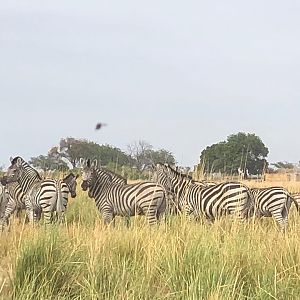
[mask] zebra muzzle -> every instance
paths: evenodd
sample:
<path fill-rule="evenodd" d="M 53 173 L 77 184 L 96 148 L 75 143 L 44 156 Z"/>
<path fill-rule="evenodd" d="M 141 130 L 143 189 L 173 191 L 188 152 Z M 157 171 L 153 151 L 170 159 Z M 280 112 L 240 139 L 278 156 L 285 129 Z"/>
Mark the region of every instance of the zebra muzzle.
<path fill-rule="evenodd" d="M 87 181 L 83 181 L 81 185 L 82 190 L 85 191 L 87 190 L 89 186 Z"/>

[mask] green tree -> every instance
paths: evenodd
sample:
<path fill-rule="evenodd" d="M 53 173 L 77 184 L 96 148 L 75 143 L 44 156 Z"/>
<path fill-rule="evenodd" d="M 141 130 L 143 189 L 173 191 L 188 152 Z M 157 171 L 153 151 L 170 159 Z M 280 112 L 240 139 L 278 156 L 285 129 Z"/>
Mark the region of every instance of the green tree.
<path fill-rule="evenodd" d="M 228 136 L 227 141 L 223 141 L 209 146 L 201 152 L 200 159 L 200 163 L 204 165 L 205 172 L 218 172 L 218 171 L 229 174 L 237 173 L 238 168 L 247 169 L 250 174 L 260 174 L 267 165 L 266 158 L 269 152 L 268 148 L 264 144 L 260 138 L 254 134 L 239 132 L 239 133 Z"/>
<path fill-rule="evenodd" d="M 134 166 L 141 172 L 143 172 L 147 167 L 157 163 L 162 162 L 171 164 L 175 164 L 176 161 L 172 153 L 167 150 L 163 149 L 158 150 L 154 150 L 152 145 L 147 142 L 143 140 L 138 141 L 128 145 L 128 150 L 129 154 L 133 159 Z"/>
<path fill-rule="evenodd" d="M 63 158 L 70 162 L 74 169 L 78 159 L 82 157 L 87 158 L 94 159 L 98 159 L 101 163 L 101 165 L 106 166 L 110 163 L 114 162 L 113 163 L 121 165 L 128 165 L 132 164 L 132 158 L 126 154 L 118 148 L 106 144 L 104 145 L 100 145 L 94 142 L 89 141 L 84 139 L 77 139 L 70 137 L 60 139 L 59 147 L 52 147 L 49 151 L 48 156 L 55 158 Z"/>

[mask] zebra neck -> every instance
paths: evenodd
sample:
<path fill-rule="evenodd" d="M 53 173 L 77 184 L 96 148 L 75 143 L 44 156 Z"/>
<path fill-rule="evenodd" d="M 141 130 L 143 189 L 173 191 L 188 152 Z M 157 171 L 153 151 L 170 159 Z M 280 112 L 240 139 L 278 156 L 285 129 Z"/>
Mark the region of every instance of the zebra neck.
<path fill-rule="evenodd" d="M 26 193 L 37 183 L 41 181 L 37 176 L 21 176 L 20 181 L 19 179 L 19 184 L 23 192 Z"/>
<path fill-rule="evenodd" d="M 178 178 L 176 184 L 174 184 L 174 191 L 177 196 L 177 197 L 181 197 L 181 196 L 189 187 L 191 183 L 191 182 L 184 179 Z"/>

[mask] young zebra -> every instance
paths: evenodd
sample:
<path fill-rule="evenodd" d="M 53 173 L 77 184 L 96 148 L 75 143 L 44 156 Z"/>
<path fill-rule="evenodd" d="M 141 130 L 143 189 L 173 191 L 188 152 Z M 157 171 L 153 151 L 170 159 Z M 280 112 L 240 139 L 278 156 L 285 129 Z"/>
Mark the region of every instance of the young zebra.
<path fill-rule="evenodd" d="M 63 198 L 59 196 L 61 191 L 56 180 L 48 179 L 42 180 L 38 172 L 20 157 L 16 157 L 11 160 L 11 166 L 8 168 L 6 176 L 6 183 L 18 182 L 20 186 L 22 191 L 25 195 L 24 197 L 24 201 L 29 222 L 36 222 L 36 216 L 35 211 L 41 211 L 44 215 L 44 220 L 46 225 L 52 222 L 52 214 L 55 210 L 57 213 L 61 213 L 63 208 L 62 199 Z"/>
<path fill-rule="evenodd" d="M 221 216 L 229 214 L 234 214 L 241 219 L 248 217 L 249 212 L 253 205 L 253 197 L 249 189 L 239 182 L 229 182 L 213 185 L 208 187 L 204 184 L 195 183 L 191 178 L 184 175 L 175 170 L 170 166 L 165 164 L 164 166 L 160 165 L 161 178 L 168 177 L 172 187 L 173 192 L 177 195 L 178 206 L 180 210 L 184 210 L 188 215 L 192 215 L 198 219 L 201 215 L 212 221 Z"/>
<path fill-rule="evenodd" d="M 116 216 L 133 216 L 139 213 L 145 214 L 150 225 L 152 225 L 156 223 L 164 212 L 166 207 L 166 199 L 165 190 L 162 186 L 152 182 L 145 182 L 134 184 L 120 184 L 112 182 L 112 177 L 109 173 L 97 168 L 96 163 L 91 163 L 89 159 L 86 161 L 81 160 L 83 182 L 82 182 L 81 186 L 84 191 L 88 191 L 89 198 L 95 198 L 96 205 L 103 217 L 105 224 L 110 224 Z"/>
<path fill-rule="evenodd" d="M 297 202 L 284 187 L 270 187 L 268 188 L 252 188 L 251 191 L 254 197 L 255 204 L 254 209 L 254 215 L 258 217 L 273 217 L 280 227 L 281 231 L 285 231 L 288 224 L 288 215 L 292 202 L 294 202 L 298 211 L 299 207 Z"/>

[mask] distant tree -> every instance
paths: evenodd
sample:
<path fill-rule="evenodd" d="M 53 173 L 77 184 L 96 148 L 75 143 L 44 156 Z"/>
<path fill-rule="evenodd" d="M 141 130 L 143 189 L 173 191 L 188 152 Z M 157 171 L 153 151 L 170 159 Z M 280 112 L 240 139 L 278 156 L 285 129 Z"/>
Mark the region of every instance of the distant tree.
<path fill-rule="evenodd" d="M 167 163 L 171 165 L 175 165 L 176 163 L 175 157 L 173 155 L 170 151 L 164 149 L 161 149 L 157 150 L 153 150 L 152 152 L 151 159 L 153 164 L 156 164 L 160 162 L 165 163 Z"/>
<path fill-rule="evenodd" d="M 69 169 L 67 164 L 60 158 L 54 158 L 50 156 L 39 155 L 38 157 L 31 157 L 31 160 L 30 158 L 29 162 L 33 167 L 38 168 L 44 170 L 42 171 L 57 170 L 64 171 Z"/>
<path fill-rule="evenodd" d="M 287 161 L 283 162 L 278 162 L 270 164 L 277 168 L 280 169 L 292 169 L 294 168 L 294 164 L 292 163 L 286 162 Z"/>
<path fill-rule="evenodd" d="M 241 132 L 228 136 L 227 141 L 223 141 L 209 146 L 201 152 L 200 159 L 200 163 L 204 165 L 205 172 L 221 172 L 229 174 L 236 173 L 239 168 L 248 170 L 250 174 L 257 174 L 261 173 L 267 165 L 266 157 L 267 157 L 269 151 L 260 138 L 254 134 L 248 134 Z"/>
<path fill-rule="evenodd" d="M 139 140 L 128 145 L 128 152 L 130 156 L 134 159 L 134 164 L 137 169 L 142 172 L 148 165 L 151 165 L 151 154 L 153 150 L 153 146 L 147 142 L 143 140 Z"/>
<path fill-rule="evenodd" d="M 87 158 L 94 159 L 98 159 L 102 162 L 100 163 L 105 166 L 112 162 L 116 164 L 123 165 L 129 165 L 133 162 L 130 156 L 126 154 L 118 148 L 108 145 L 100 145 L 96 143 L 83 139 L 77 139 L 70 137 L 66 138 L 63 138 L 60 140 L 59 147 L 56 146 L 51 148 L 48 153 L 49 157 L 65 159 L 75 168 L 78 159 L 82 157 Z"/>
<path fill-rule="evenodd" d="M 135 166 L 140 172 L 144 171 L 147 167 L 153 164 L 155 164 L 159 162 L 163 162 L 171 164 L 175 164 L 177 162 L 176 161 L 173 155 L 170 151 L 164 149 L 154 150 L 152 145 L 147 142 L 143 140 L 139 140 L 128 145 L 128 151 L 129 155 L 133 158 L 133 162 Z"/>

